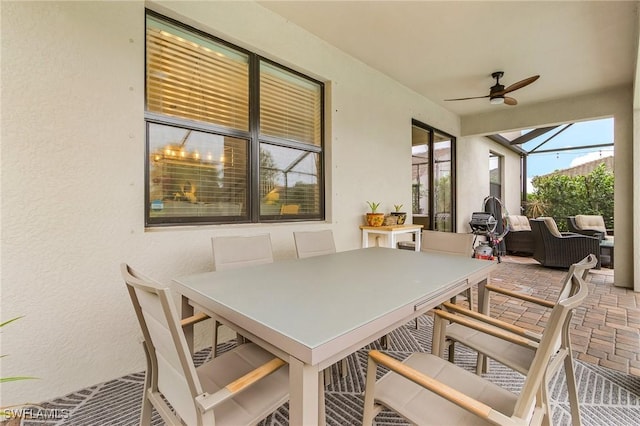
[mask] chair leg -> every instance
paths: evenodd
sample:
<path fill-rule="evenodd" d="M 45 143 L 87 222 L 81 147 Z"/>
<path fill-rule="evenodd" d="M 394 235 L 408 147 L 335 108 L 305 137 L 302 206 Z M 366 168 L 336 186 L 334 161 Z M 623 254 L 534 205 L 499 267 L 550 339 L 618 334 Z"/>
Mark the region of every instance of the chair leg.
<path fill-rule="evenodd" d="M 150 426 L 151 424 L 152 409 L 152 405 L 147 396 L 147 389 L 145 389 L 143 393 L 142 410 L 141 408 L 140 426 Z"/>
<path fill-rule="evenodd" d="M 477 375 L 481 375 L 484 373 L 488 373 L 488 359 L 484 354 L 478 353 L 477 357 L 476 366 L 476 373 Z"/>
<path fill-rule="evenodd" d="M 449 362 L 454 363 L 455 361 L 455 341 L 451 340 L 448 346 L 449 351 L 448 352 L 448 358 Z"/>
<path fill-rule="evenodd" d="M 346 358 L 343 358 L 339 366 L 340 370 L 340 374 L 342 378 L 345 378 L 347 376 L 348 372 L 348 363 Z"/>
<path fill-rule="evenodd" d="M 466 295 L 469 306 L 469 309 L 472 310 L 474 309 L 474 302 L 472 289 L 471 287 L 466 290 Z"/>
<path fill-rule="evenodd" d="M 447 344 L 451 345 L 453 341 L 447 341 L 446 336 L 446 328 L 450 322 L 442 318 L 437 315 L 434 315 L 434 321 L 432 337 L 432 354 L 441 358 L 445 357 L 444 356 L 444 350 Z M 450 349 L 450 353 L 454 349 Z M 451 354 L 450 357 L 451 360 Z"/>
<path fill-rule="evenodd" d="M 383 349 L 388 350 L 389 348 L 389 335 L 385 335 L 380 338 L 379 341 Z"/>
<path fill-rule="evenodd" d="M 581 426 L 581 421 L 579 408 L 578 393 L 575 378 L 575 371 L 571 351 L 569 350 L 564 360 L 565 368 L 565 373 L 571 413 L 572 423 L 573 426 Z"/>
<path fill-rule="evenodd" d="M 549 399 L 547 385 L 548 385 L 547 378 L 547 374 L 544 374 L 538 393 L 536 400 L 536 406 L 541 407 L 543 411 L 544 415 L 541 425 L 544 426 L 551 426 L 551 408 L 549 404 Z"/>
<path fill-rule="evenodd" d="M 218 341 L 218 330 L 221 325 L 222 324 L 217 321 L 215 321 L 213 332 L 212 353 L 211 357 L 212 359 L 217 357 L 218 353 L 218 347 L 217 349 Z"/>
<path fill-rule="evenodd" d="M 367 367 L 364 400 L 363 426 L 366 425 L 372 425 L 375 415 L 376 415 L 374 403 L 374 389 L 376 381 L 377 364 L 369 357 Z"/>
<path fill-rule="evenodd" d="M 147 394 L 151 386 L 151 361 L 147 347 L 144 341 L 142 344 L 143 346 L 146 360 L 147 368 L 145 375 L 142 405 L 141 409 L 140 426 L 151 426 L 152 406 L 151 401 L 148 399 Z"/>

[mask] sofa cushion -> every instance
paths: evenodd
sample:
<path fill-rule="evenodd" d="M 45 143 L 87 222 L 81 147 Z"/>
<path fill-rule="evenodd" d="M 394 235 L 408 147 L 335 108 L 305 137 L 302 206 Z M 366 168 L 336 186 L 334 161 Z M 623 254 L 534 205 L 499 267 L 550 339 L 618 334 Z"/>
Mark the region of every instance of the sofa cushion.
<path fill-rule="evenodd" d="M 606 235 L 606 228 L 602 216 L 598 215 L 575 215 L 575 221 L 576 225 L 579 229 L 586 230 L 594 230 L 602 232 Z"/>
<path fill-rule="evenodd" d="M 549 230 L 551 234 L 557 237 L 562 237 L 562 235 L 557 227 L 557 225 L 555 221 L 552 217 L 541 217 L 538 219 L 540 219 L 544 220 L 545 224 Z"/>
<path fill-rule="evenodd" d="M 530 228 L 529 220 L 526 216 L 518 215 L 509 215 L 508 217 L 510 232 L 527 231 L 531 231 L 531 226 Z"/>

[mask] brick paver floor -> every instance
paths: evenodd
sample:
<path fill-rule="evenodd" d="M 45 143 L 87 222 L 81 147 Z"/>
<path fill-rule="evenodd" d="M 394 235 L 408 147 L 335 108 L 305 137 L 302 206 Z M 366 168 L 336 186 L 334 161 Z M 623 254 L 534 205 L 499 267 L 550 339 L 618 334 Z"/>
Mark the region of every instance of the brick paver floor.
<path fill-rule="evenodd" d="M 640 294 L 628 289 L 615 287 L 613 270 L 603 269 L 590 272 L 588 279 L 589 294 L 584 304 L 574 314 L 571 329 L 572 347 L 577 359 L 640 377 Z M 489 279 L 492 284 L 526 293 L 549 300 L 556 300 L 565 271 L 546 268 L 529 258 L 506 256 Z M 491 315 L 521 326 L 540 331 L 544 329 L 548 316 L 548 310 L 529 303 L 492 293 L 490 301 Z"/>

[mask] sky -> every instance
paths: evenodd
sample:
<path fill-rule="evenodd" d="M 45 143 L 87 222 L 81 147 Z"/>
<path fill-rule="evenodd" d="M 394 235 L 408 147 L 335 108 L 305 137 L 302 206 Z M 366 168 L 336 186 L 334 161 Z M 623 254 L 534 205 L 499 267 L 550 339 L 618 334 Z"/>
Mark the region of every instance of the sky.
<path fill-rule="evenodd" d="M 550 150 L 557 148 L 575 147 L 613 143 L 614 138 L 613 125 L 613 118 L 608 118 L 592 121 L 575 123 L 562 132 L 563 125 L 522 145 L 523 149 L 530 151 L 535 148 L 556 133 L 558 135 L 537 149 L 541 150 Z M 528 192 L 532 192 L 531 181 L 533 177 L 576 166 L 591 161 L 614 155 L 613 146 L 605 147 L 543 153 L 537 154 L 533 153 L 528 156 L 527 169 L 527 184 Z"/>

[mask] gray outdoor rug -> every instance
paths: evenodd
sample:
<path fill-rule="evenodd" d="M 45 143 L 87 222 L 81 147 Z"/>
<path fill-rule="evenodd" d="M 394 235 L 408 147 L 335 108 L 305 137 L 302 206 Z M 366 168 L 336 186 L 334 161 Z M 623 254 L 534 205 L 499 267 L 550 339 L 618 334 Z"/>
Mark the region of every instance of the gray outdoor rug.
<path fill-rule="evenodd" d="M 138 425 L 145 372 L 140 372 L 97 385 L 42 404 L 47 409 L 69 409 L 70 415 L 68 419 L 59 421 L 27 421 L 24 425 Z M 637 425 L 640 420 L 640 377 L 630 376 L 608 369 L 581 362 L 575 361 L 582 419 L 584 425 Z M 364 384 L 367 360 L 367 350 L 373 348 L 382 349 L 376 343 L 348 357 L 349 371 L 345 378 L 340 377 L 336 366 L 332 366 L 332 379 L 325 386 L 327 425 L 360 425 L 362 417 Z M 416 331 L 412 322 L 392 333 L 390 347 L 386 352 L 399 359 L 404 359 L 410 352 L 431 351 L 431 318 L 424 316 L 420 318 L 420 328 Z M 563 369 L 549 383 L 553 414 L 553 425 L 571 425 L 571 419 Z M 491 362 L 487 378 L 505 388 L 517 393 L 523 384 L 523 376 L 495 362 Z M 456 351 L 456 364 L 475 372 L 475 353 L 458 345 Z M 284 405 L 263 421 L 260 425 L 288 425 L 288 403 Z M 375 418 L 378 425 L 403 425 L 407 424 L 402 418 L 391 412 L 384 411 Z M 195 355 L 198 365 L 209 357 L 210 348 Z M 164 424 L 158 415 L 154 412 L 153 425 Z M 234 343 L 226 343 L 220 348 L 227 351 Z"/>

